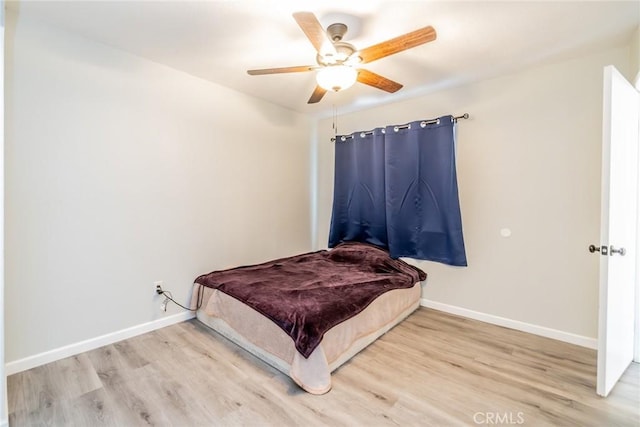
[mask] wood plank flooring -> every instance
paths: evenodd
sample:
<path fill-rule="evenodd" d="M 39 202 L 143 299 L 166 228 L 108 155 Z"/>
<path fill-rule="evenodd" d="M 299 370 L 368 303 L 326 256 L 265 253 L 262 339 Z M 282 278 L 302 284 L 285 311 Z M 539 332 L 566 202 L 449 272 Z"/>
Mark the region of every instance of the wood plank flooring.
<path fill-rule="evenodd" d="M 634 363 L 606 400 L 595 395 L 596 351 L 427 309 L 422 307 L 416 312 L 333 374 L 333 389 L 326 395 L 314 396 L 301 391 L 290 379 L 252 356 L 195 320 L 182 323 L 7 377 L 10 426 L 236 426 L 451 426 L 502 425 L 550 426 L 640 426 L 640 367 Z"/>

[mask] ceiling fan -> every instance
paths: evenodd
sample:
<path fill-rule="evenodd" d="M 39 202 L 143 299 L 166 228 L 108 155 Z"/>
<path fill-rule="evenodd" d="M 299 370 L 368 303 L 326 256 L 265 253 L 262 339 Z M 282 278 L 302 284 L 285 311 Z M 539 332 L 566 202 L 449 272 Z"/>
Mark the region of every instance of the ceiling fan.
<path fill-rule="evenodd" d="M 330 24 L 326 31 L 312 12 L 297 12 L 292 15 L 300 27 L 317 51 L 316 57 L 317 65 L 311 65 L 248 70 L 248 75 L 257 75 L 302 72 L 318 70 L 316 78 L 318 83 L 307 103 L 311 104 L 319 102 L 328 90 L 339 91 L 352 85 L 356 81 L 392 93 L 398 91 L 403 85 L 358 66 L 418 46 L 436 39 L 436 32 L 433 27 L 428 26 L 371 46 L 364 49 L 358 50 L 351 44 L 342 40 L 347 30 L 347 25 L 340 23 Z"/>

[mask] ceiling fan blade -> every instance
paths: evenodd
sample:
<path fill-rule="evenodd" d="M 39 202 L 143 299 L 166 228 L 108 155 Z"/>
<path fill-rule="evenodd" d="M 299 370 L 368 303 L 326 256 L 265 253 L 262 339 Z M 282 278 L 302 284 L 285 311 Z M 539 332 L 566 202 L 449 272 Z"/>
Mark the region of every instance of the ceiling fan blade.
<path fill-rule="evenodd" d="M 365 69 L 358 69 L 357 81 L 364 84 L 383 90 L 390 93 L 394 93 L 403 87 L 403 85 L 370 71 Z"/>
<path fill-rule="evenodd" d="M 323 97 L 327 91 L 327 90 L 317 85 L 314 91 L 308 101 L 308 104 L 311 104 L 319 102 Z"/>
<path fill-rule="evenodd" d="M 313 66 L 307 65 L 309 66 L 297 66 L 287 67 L 273 68 L 261 69 L 249 70 L 246 72 L 250 75 L 257 75 L 274 74 L 285 73 L 302 72 L 311 71 L 318 68 L 317 66 Z"/>
<path fill-rule="evenodd" d="M 414 31 L 366 48 L 356 53 L 362 60 L 362 63 L 367 63 L 423 44 L 435 40 L 437 36 L 434 27 L 428 26 Z"/>
<path fill-rule="evenodd" d="M 326 32 L 314 14 L 310 12 L 297 12 L 292 15 L 300 27 L 320 55 L 329 53 L 336 54 L 336 51 L 331 40 L 327 36 Z"/>

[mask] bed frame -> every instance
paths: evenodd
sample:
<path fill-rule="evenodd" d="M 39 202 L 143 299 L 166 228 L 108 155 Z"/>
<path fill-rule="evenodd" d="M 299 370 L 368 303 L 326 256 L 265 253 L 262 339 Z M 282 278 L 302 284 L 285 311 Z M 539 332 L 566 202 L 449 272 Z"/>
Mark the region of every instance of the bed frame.
<path fill-rule="evenodd" d="M 421 286 L 419 281 L 411 288 L 391 290 L 380 296 L 361 312 L 353 317 L 335 326 L 325 333 L 321 343 L 308 358 L 304 358 L 295 348 L 293 340 L 271 320 L 247 305 L 219 291 L 203 286 L 201 290 L 203 299 L 202 307 L 197 311 L 197 319 L 201 322 L 288 376 L 303 389 L 312 394 L 323 394 L 331 390 L 331 373 L 378 338 L 403 320 L 419 307 L 421 292 Z M 200 285 L 194 284 L 194 306 Z"/>

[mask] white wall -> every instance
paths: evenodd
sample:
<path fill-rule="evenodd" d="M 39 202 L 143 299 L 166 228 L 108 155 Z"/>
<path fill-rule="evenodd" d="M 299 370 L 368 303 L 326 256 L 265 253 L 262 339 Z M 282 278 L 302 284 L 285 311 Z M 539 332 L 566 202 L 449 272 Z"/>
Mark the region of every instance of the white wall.
<path fill-rule="evenodd" d="M 308 118 L 169 68 L 11 14 L 7 23 L 6 94 L 6 362 L 10 362 L 167 316 L 159 310 L 161 300 L 153 292 L 153 281 L 162 280 L 180 302 L 187 303 L 194 277 L 212 270 L 269 259 L 310 250 Z M 171 305 L 168 314 L 179 312 Z"/>
<path fill-rule="evenodd" d="M 587 245 L 599 241 L 602 98 L 603 66 L 613 62 L 629 75 L 629 46 L 618 48 L 560 63 L 541 67 L 368 110 L 339 116 L 340 129 L 347 132 L 451 114 L 469 113 L 472 119 L 458 122 L 458 173 L 463 221 L 469 268 L 454 268 L 431 262 L 417 262 L 429 274 L 422 297 L 436 302 L 592 338 L 597 337 L 598 257 L 587 252 Z M 333 146 L 328 141 L 332 134 L 331 119 L 325 119 L 318 124 L 318 247 L 326 245 L 331 211 L 333 171 Z M 510 238 L 500 237 L 501 228 L 508 228 L 513 232 Z"/>

